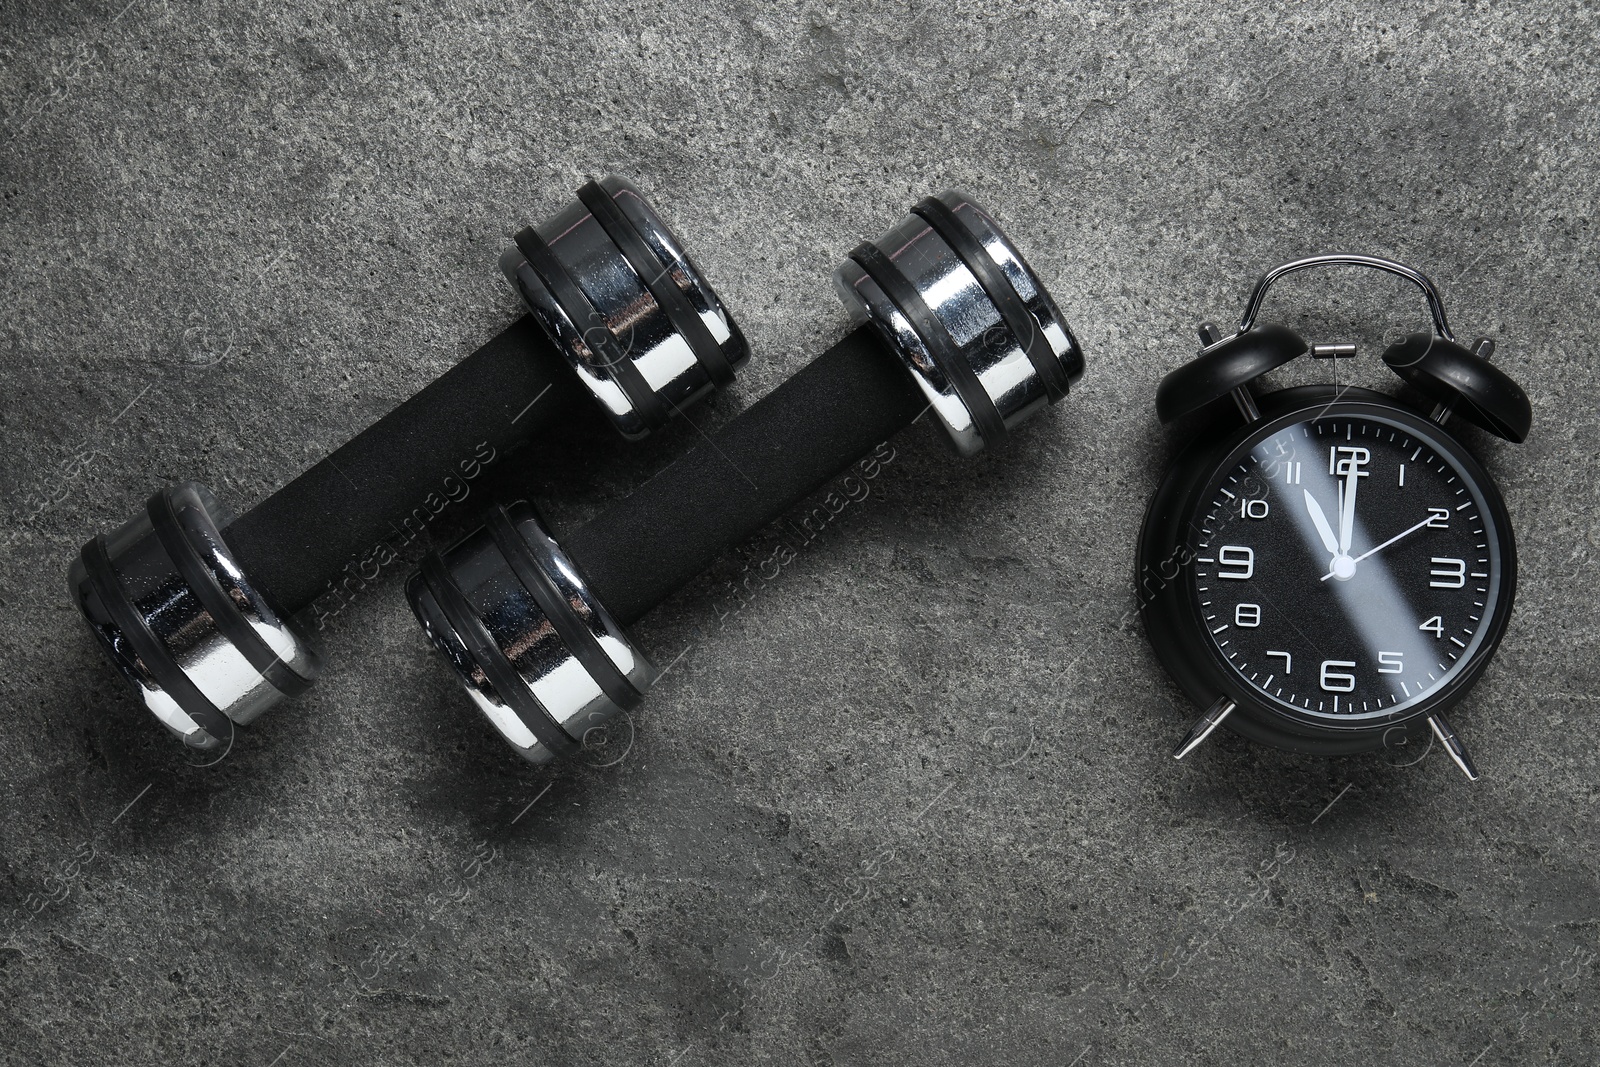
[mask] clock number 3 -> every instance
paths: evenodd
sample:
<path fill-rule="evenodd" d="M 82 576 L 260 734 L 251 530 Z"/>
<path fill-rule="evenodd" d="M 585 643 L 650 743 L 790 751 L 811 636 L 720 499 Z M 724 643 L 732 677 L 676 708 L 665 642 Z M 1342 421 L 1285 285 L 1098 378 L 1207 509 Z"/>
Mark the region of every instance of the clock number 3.
<path fill-rule="evenodd" d="M 1458 558 L 1431 557 L 1430 588 L 1458 589 L 1464 587 L 1466 574 L 1466 563 Z"/>

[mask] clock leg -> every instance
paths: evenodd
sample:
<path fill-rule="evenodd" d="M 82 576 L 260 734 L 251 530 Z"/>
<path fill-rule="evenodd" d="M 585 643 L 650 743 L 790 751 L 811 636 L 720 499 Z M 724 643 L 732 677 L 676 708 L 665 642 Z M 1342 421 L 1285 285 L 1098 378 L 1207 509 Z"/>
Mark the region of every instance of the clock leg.
<path fill-rule="evenodd" d="M 1230 699 L 1224 697 L 1218 699 L 1197 721 L 1174 751 L 1173 756 L 1174 760 L 1181 760 L 1204 742 L 1210 735 L 1236 708 L 1236 704 Z"/>
<path fill-rule="evenodd" d="M 1429 717 L 1427 721 L 1434 735 L 1455 764 L 1470 781 L 1478 780 L 1479 774 L 1459 737 L 1441 715 L 1436 714 Z"/>

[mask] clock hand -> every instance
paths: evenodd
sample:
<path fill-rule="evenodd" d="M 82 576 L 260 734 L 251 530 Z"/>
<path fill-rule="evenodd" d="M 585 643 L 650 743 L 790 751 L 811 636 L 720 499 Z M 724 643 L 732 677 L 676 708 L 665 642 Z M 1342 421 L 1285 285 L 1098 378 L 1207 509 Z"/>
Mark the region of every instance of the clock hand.
<path fill-rule="evenodd" d="M 1430 525 L 1433 521 L 1431 514 L 1430 517 L 1405 530 L 1362 554 L 1350 560 L 1351 567 L 1416 531 Z M 1327 579 L 1335 576 L 1335 572 L 1331 570 L 1319 580 L 1327 581 Z"/>
<path fill-rule="evenodd" d="M 1338 554 L 1349 555 L 1353 534 L 1356 498 L 1359 479 L 1357 466 L 1351 462 L 1350 471 L 1346 476 L 1342 494 Z"/>
<path fill-rule="evenodd" d="M 1339 554 L 1339 547 L 1333 530 L 1323 510 L 1318 502 L 1308 489 L 1304 489 L 1303 493 L 1307 510 L 1326 549 L 1330 554 L 1335 556 Z"/>
<path fill-rule="evenodd" d="M 1430 517 L 1394 536 L 1364 553 L 1354 558 L 1352 562 L 1358 563 L 1414 532 L 1424 527 L 1430 526 L 1434 521 L 1434 517 L 1430 515 Z"/>

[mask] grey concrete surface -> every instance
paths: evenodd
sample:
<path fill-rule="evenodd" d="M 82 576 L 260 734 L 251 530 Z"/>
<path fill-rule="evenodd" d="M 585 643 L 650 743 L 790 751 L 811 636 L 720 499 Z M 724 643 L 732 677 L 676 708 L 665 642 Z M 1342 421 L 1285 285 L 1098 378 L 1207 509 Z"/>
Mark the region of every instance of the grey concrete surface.
<path fill-rule="evenodd" d="M 0 3 L 1 452 L 0 1059 L 7 1063 L 458 1064 L 1590 1064 L 1600 1059 L 1596 813 L 1599 596 L 1595 393 L 1598 23 L 1594 6 L 1193 3 L 757 7 L 743 3 L 202 4 Z M 738 556 L 647 619 L 637 636 L 673 671 L 611 745 L 555 772 L 520 765 L 472 714 L 416 630 L 394 580 L 351 607 L 321 638 L 331 669 L 312 695 L 265 717 L 218 766 L 193 767 L 122 690 L 63 596 L 65 564 L 87 534 L 122 521 L 163 481 L 197 477 L 246 508 L 438 374 L 517 314 L 494 263 L 509 234 L 595 174 L 629 174 L 673 223 L 743 323 L 757 355 L 735 390 L 694 416 L 711 427 L 770 390 L 846 327 L 827 276 L 838 258 L 927 192 L 960 185 L 991 207 L 1060 298 L 1091 360 L 1080 390 L 1003 453 L 958 463 L 919 425 L 872 490 L 744 610 L 730 613 Z M 1327 248 L 1389 253 L 1434 274 L 1463 335 L 1487 334 L 1534 399 L 1536 431 L 1520 448 L 1473 439 L 1509 498 L 1524 561 L 1515 619 L 1498 659 L 1456 719 L 1485 775 L 1471 787 L 1443 760 L 1304 759 L 1221 738 L 1183 766 L 1167 755 L 1191 714 L 1130 620 L 1134 529 L 1174 442 L 1153 420 L 1154 383 L 1193 352 L 1196 321 L 1237 315 L 1251 279 L 1273 262 Z M 1423 320 L 1420 302 L 1398 283 L 1328 275 L 1286 284 L 1274 306 L 1321 336 L 1367 341 Z M 546 500 L 558 524 L 583 518 L 698 440 L 683 426 L 600 476 L 552 475 Z M 1370 355 L 1355 379 L 1387 385 Z"/>

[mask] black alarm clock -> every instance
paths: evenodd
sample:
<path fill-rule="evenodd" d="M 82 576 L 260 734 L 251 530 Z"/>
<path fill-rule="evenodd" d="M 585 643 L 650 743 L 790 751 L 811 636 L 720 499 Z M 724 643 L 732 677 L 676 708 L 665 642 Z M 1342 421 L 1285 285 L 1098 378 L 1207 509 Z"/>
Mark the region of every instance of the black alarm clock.
<path fill-rule="evenodd" d="M 1226 337 L 1205 323 L 1198 356 L 1163 379 L 1157 391 L 1156 412 L 1164 424 L 1193 414 L 1207 422 L 1164 477 L 1147 511 L 1138 544 L 1140 610 L 1147 635 L 1164 667 L 1203 713 L 1174 752 L 1182 760 L 1221 725 L 1253 741 L 1314 755 L 1341 755 L 1426 739 L 1438 742 L 1470 780 L 1478 773 L 1443 713 L 1466 695 L 1490 661 L 1510 620 L 1516 584 L 1516 553 L 1510 520 L 1498 488 L 1448 425 L 1456 416 L 1510 441 L 1523 442 L 1532 424 L 1529 400 L 1515 382 L 1489 362 L 1493 342 L 1457 343 L 1435 286 L 1422 273 L 1394 261 L 1359 255 L 1321 255 L 1279 265 L 1257 281 L 1237 331 Z M 1305 268 L 1357 265 L 1396 274 L 1420 287 L 1431 310 L 1433 331 L 1412 333 L 1384 350 L 1382 360 L 1424 400 L 1420 406 L 1373 390 L 1340 385 L 1302 386 L 1257 395 L 1256 379 L 1306 353 L 1334 361 L 1355 356 L 1354 344 L 1310 344 L 1285 326 L 1256 321 L 1262 302 L 1274 281 Z"/>

